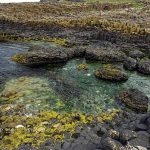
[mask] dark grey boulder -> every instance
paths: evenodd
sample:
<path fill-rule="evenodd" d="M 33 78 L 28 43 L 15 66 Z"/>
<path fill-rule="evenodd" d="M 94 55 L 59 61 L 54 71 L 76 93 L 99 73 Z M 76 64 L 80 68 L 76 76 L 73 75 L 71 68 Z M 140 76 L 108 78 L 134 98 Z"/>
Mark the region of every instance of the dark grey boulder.
<path fill-rule="evenodd" d="M 137 61 L 134 59 L 130 57 L 128 57 L 124 62 L 123 67 L 124 65 L 124 68 L 131 71 L 136 69 L 137 67 Z"/>
<path fill-rule="evenodd" d="M 136 129 L 135 127 L 136 131 L 146 131 L 148 128 L 146 124 L 138 123 L 136 125 Z"/>
<path fill-rule="evenodd" d="M 23 144 L 16 150 L 36 150 L 38 149 L 34 148 L 29 144 Z"/>
<path fill-rule="evenodd" d="M 129 145 L 137 147 L 135 146 L 141 146 L 146 148 L 150 148 L 150 134 L 146 133 L 148 132 L 143 131 L 139 131 L 138 133 L 137 131 L 137 138 L 133 139 L 128 142 Z"/>
<path fill-rule="evenodd" d="M 86 51 L 85 58 L 88 59 L 93 60 L 97 60 L 107 62 L 123 62 L 125 60 L 126 56 L 124 53 L 118 50 L 111 49 L 107 49 L 96 47 L 90 47 L 92 48 L 88 48 Z"/>
<path fill-rule="evenodd" d="M 150 59 L 146 59 L 148 60 L 141 60 L 138 64 L 138 71 L 141 73 L 148 75 L 150 75 Z"/>
<path fill-rule="evenodd" d="M 67 142 L 67 141 L 62 144 L 62 149 L 69 149 L 71 146 L 71 142 Z"/>
<path fill-rule="evenodd" d="M 140 118 L 139 123 L 146 124 L 148 119 L 150 118 L 150 113 L 149 113 L 142 115 Z"/>
<path fill-rule="evenodd" d="M 138 50 L 133 50 L 135 51 L 130 51 L 128 56 L 136 59 L 138 58 L 142 58 L 145 57 L 145 54 L 142 52 Z"/>
<path fill-rule="evenodd" d="M 142 92 L 137 89 L 130 89 L 125 91 L 124 91 L 119 94 L 116 98 L 116 100 L 120 101 L 126 104 L 126 106 L 127 106 L 133 110 L 135 110 L 137 112 L 147 112 L 148 108 L 148 102 L 149 100 L 147 96 Z"/>
<path fill-rule="evenodd" d="M 128 129 L 124 129 L 122 130 L 121 130 L 119 135 L 120 135 L 119 139 L 121 143 L 126 144 L 126 142 L 132 139 L 137 137 L 137 136 L 136 132 Z"/>
<path fill-rule="evenodd" d="M 119 140 L 119 135 L 120 137 L 119 133 L 120 135 L 119 131 L 117 131 L 112 129 L 108 131 L 105 135 L 105 136 L 110 137 L 113 139 L 118 140 Z"/>
<path fill-rule="evenodd" d="M 101 126 L 97 126 L 93 128 L 93 132 L 98 136 L 101 137 L 107 132 L 106 128 L 105 128 Z"/>
<path fill-rule="evenodd" d="M 120 142 L 109 137 L 106 138 L 101 140 L 102 145 L 104 150 L 120 150 L 121 148 L 122 147 L 123 147 L 121 143 Z"/>
<path fill-rule="evenodd" d="M 93 150 L 97 149 L 98 146 L 94 144 L 89 142 L 85 143 L 85 141 L 76 141 L 76 142 L 72 144 L 72 146 L 67 150 Z M 64 148 L 64 150 L 65 150 L 65 149 Z"/>
<path fill-rule="evenodd" d="M 147 119 L 146 123 L 150 128 L 150 117 L 148 118 Z"/>
<path fill-rule="evenodd" d="M 30 48 L 29 51 L 19 54 L 16 54 L 16 55 L 12 57 L 12 60 L 18 63 L 29 66 L 36 66 L 44 64 L 50 64 L 66 62 L 68 60 L 68 56 L 67 55 L 64 51 L 63 49 L 59 48 L 51 48 L 37 47 L 33 47 L 35 48 Z"/>

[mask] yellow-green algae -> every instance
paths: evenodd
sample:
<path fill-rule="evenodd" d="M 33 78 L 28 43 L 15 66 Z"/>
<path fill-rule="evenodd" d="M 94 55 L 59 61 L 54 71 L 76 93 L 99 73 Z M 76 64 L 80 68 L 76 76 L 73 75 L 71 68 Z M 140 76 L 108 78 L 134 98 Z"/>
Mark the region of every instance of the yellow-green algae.
<path fill-rule="evenodd" d="M 67 47 L 69 46 L 68 43 L 67 39 L 63 38 L 58 38 L 52 37 L 54 38 L 46 37 L 31 37 L 33 38 L 29 37 L 23 37 L 9 34 L 0 32 L 0 41 L 14 41 L 23 42 L 38 41 L 45 42 L 49 42 L 62 46 Z"/>
<path fill-rule="evenodd" d="M 78 70 L 87 70 L 88 68 L 88 64 L 79 64 L 77 67 Z"/>
<path fill-rule="evenodd" d="M 104 67 L 105 69 L 107 72 L 108 73 L 100 72 L 99 69 L 96 69 L 95 74 L 96 78 L 97 77 L 103 78 L 106 79 L 104 78 L 111 79 L 116 76 L 118 76 L 121 72 L 122 71 L 118 68 L 110 64 L 107 64 L 103 65 L 103 69 Z"/>
<path fill-rule="evenodd" d="M 11 59 L 12 61 L 23 64 L 27 64 L 28 62 L 27 58 L 26 60 L 26 55 L 24 54 L 17 54 L 11 57 Z"/>
<path fill-rule="evenodd" d="M 13 150 L 19 146 L 24 143 L 30 143 L 33 147 L 37 147 L 43 142 L 49 139 L 53 140 L 53 144 L 57 141 L 63 141 L 65 137 L 65 133 L 70 133 L 70 138 L 73 133 L 75 133 L 76 127 L 81 128 L 86 124 L 90 124 L 95 120 L 99 122 L 112 121 L 115 116 L 119 113 L 119 110 L 114 110 L 108 113 L 102 113 L 97 115 L 87 114 L 86 115 L 82 113 L 78 112 L 66 113 L 60 113 L 51 110 L 49 111 L 40 112 L 34 115 L 30 116 L 25 115 L 21 114 L 21 110 L 23 110 L 23 106 L 13 105 L 4 105 L 0 106 L 0 114 L 4 114 L 1 117 L 1 127 L 5 130 L 4 135 L 2 132 L 2 137 L 0 141 L 0 149 L 7 150 Z M 13 114 L 9 112 L 13 110 Z M 77 115 L 79 119 L 75 119 Z"/>

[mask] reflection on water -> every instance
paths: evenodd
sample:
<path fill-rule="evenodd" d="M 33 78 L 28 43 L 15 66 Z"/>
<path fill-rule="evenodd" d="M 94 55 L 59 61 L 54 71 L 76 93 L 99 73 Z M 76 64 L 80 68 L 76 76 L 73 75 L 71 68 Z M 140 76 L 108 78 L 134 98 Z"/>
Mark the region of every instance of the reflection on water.
<path fill-rule="evenodd" d="M 0 80 L 7 82 L 4 85 L 1 99 L 1 103 L 8 103 L 12 102 L 25 104 L 28 109 L 37 111 L 38 110 L 48 110 L 50 109 L 62 111 L 74 111 L 95 112 L 99 112 L 109 110 L 116 108 L 125 108 L 114 101 L 114 96 L 119 92 L 125 89 L 130 88 L 137 88 L 145 93 L 150 99 L 150 77 L 144 76 L 139 74 L 135 72 L 128 72 L 129 78 L 127 82 L 123 83 L 114 83 L 101 80 L 95 78 L 94 73 L 95 69 L 102 65 L 100 62 L 88 62 L 84 59 L 77 59 L 71 60 L 67 63 L 62 65 L 56 66 L 49 65 L 45 67 L 41 68 L 28 68 L 10 61 L 10 57 L 14 54 L 28 49 L 32 45 L 41 43 L 29 43 L 31 44 L 22 43 L 18 44 L 14 43 L 1 43 L 0 48 L 0 64 L 1 68 L 0 73 Z M 77 66 L 82 63 L 87 63 L 89 69 L 84 71 L 82 70 L 78 71 Z M 46 46 L 55 46 L 50 44 L 46 44 Z M 121 65 L 116 65 L 122 69 L 123 69 Z M 21 77 L 25 75 L 27 77 Z"/>

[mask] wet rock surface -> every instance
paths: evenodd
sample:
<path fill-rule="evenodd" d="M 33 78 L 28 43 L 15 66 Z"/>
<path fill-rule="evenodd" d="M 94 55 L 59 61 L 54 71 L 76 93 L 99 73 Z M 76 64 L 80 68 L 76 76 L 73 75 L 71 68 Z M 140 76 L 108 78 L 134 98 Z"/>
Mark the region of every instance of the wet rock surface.
<path fill-rule="evenodd" d="M 124 103 L 130 108 L 138 112 L 147 112 L 148 108 L 148 101 L 149 101 L 147 96 L 142 92 L 137 89 L 130 89 L 128 90 L 123 92 L 119 94 L 116 98 L 116 100 L 120 101 Z"/>
<path fill-rule="evenodd" d="M 101 48 L 93 47 L 94 48 L 90 48 L 86 50 L 85 58 L 88 59 L 93 60 L 97 60 L 107 62 L 123 62 L 126 57 L 126 55 L 122 52 L 118 50 L 114 49 L 105 48 Z"/>
<path fill-rule="evenodd" d="M 107 65 L 109 66 L 105 66 L 96 70 L 95 72 L 95 76 L 100 79 L 102 79 L 110 81 L 114 81 L 119 82 L 128 80 L 128 78 L 127 74 L 126 74 L 119 69 L 111 65 Z"/>
<path fill-rule="evenodd" d="M 137 67 L 137 61 L 134 59 L 130 57 L 128 57 L 124 62 L 123 66 L 124 66 L 125 69 L 132 71 L 136 69 Z"/>
<path fill-rule="evenodd" d="M 30 48 L 28 52 L 16 55 L 11 59 L 19 63 L 29 66 L 37 66 L 42 64 L 55 63 L 62 63 L 67 61 L 68 59 L 68 57 L 66 53 L 62 50 L 57 48 L 58 49 L 54 48 L 51 48 L 47 49 L 43 47 L 33 47 L 35 48 Z"/>
<path fill-rule="evenodd" d="M 141 60 L 138 64 L 138 71 L 141 73 L 148 75 L 150 75 L 150 59 L 146 59 L 148 60 Z"/>
<path fill-rule="evenodd" d="M 134 58 L 136 59 L 145 57 L 146 55 L 142 52 L 138 50 L 133 50 L 135 51 L 130 51 L 129 53 L 129 57 Z"/>
<path fill-rule="evenodd" d="M 112 46 L 110 45 L 111 47 L 108 47 L 98 48 L 94 46 L 91 47 L 86 49 L 87 48 L 80 46 L 82 47 L 66 48 L 61 47 L 55 48 L 51 48 L 37 47 L 39 46 L 32 47 L 26 52 L 13 56 L 12 59 L 13 60 L 19 63 L 29 66 L 37 66 L 41 64 L 49 64 L 60 63 L 68 61 L 70 59 L 77 57 L 81 57 L 81 58 L 85 57 L 85 59 L 92 60 L 94 60 L 106 62 L 122 62 L 125 60 L 126 56 L 124 53 L 118 50 L 113 49 L 112 50 Z M 101 43 L 104 44 L 105 46 L 105 43 Z M 111 43 L 107 43 L 109 44 Z"/>

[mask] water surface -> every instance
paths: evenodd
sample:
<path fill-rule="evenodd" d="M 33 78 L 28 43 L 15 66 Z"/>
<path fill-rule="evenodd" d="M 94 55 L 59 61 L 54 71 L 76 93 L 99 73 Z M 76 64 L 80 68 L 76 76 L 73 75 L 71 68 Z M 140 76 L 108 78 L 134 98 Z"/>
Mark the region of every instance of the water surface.
<path fill-rule="evenodd" d="M 26 51 L 31 45 L 39 45 L 43 44 L 47 47 L 56 46 L 49 43 L 41 43 L 37 42 L 33 43 L 8 43 L 1 43 L 0 46 L 0 83 L 1 90 L 9 91 L 13 90 L 17 91 L 17 97 L 15 94 L 15 102 L 25 104 L 28 109 L 37 111 L 38 110 L 47 110 L 51 109 L 59 111 L 79 111 L 93 113 L 98 113 L 102 111 L 106 111 L 111 110 L 115 108 L 120 109 L 126 109 L 122 104 L 118 104 L 114 99 L 117 94 L 122 91 L 129 88 L 137 88 L 142 91 L 150 98 L 150 77 L 139 74 L 136 72 L 129 72 L 124 70 L 121 64 L 114 64 L 119 67 L 129 75 L 128 81 L 123 83 L 114 83 L 97 79 L 94 75 L 94 70 L 99 67 L 103 64 L 99 62 L 90 62 L 83 59 L 74 59 L 69 61 L 65 64 L 55 66 L 53 65 L 44 66 L 39 68 L 32 68 L 26 67 L 11 61 L 10 57 L 15 54 L 22 51 Z M 85 71 L 78 70 L 77 66 L 82 63 L 87 63 L 89 69 Z M 9 101 L 3 99 L 0 103 L 9 103 Z"/>

